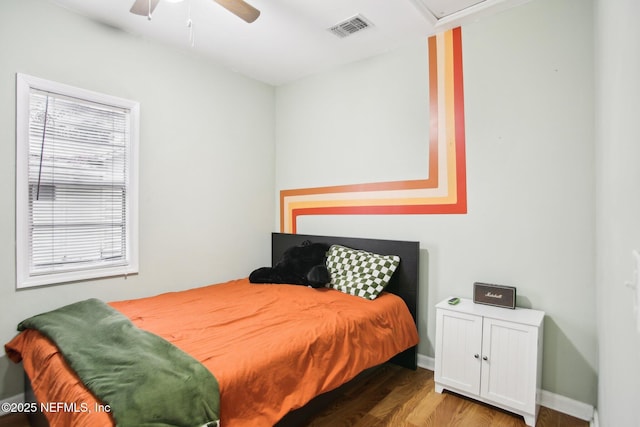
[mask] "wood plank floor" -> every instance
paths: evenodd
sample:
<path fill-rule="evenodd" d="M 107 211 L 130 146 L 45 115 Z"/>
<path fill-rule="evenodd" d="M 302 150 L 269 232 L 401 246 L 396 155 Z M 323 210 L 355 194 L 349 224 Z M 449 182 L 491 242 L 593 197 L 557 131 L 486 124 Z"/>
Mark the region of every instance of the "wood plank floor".
<path fill-rule="evenodd" d="M 308 422 L 308 427 L 464 427 L 526 427 L 522 417 L 471 400 L 448 392 L 439 394 L 434 391 L 433 372 L 420 368 L 414 372 L 394 365 L 384 365 L 358 381 L 344 389 L 341 398 Z M 589 423 L 543 407 L 540 411 L 536 427 L 588 427 Z M 26 417 L 19 415 L 0 417 L 0 427 L 29 427 Z"/>
<path fill-rule="evenodd" d="M 448 392 L 441 394 L 435 393 L 433 371 L 418 368 L 415 372 L 393 365 L 384 365 L 363 379 L 345 389 L 341 398 L 309 422 L 309 427 L 447 427 L 527 427 L 522 417 L 492 407 Z M 543 407 L 540 411 L 536 427 L 588 427 L 588 422 Z"/>
<path fill-rule="evenodd" d="M 26 416 L 22 414 L 11 414 L 0 417 L 0 427 L 31 427 Z"/>

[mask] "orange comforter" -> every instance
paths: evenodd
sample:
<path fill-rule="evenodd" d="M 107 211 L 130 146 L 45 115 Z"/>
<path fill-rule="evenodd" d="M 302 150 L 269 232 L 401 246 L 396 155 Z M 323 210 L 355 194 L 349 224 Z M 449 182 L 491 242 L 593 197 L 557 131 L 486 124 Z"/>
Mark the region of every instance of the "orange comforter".
<path fill-rule="evenodd" d="M 403 301 L 395 295 L 385 293 L 372 301 L 344 294 L 335 290 L 286 285 L 254 285 L 243 279 L 221 284 L 134 300 L 115 302 L 109 304 L 127 316 L 139 327 L 163 337 L 204 364 L 216 377 L 220 386 L 222 427 L 247 426 L 271 426 L 291 410 L 301 407 L 315 396 L 335 388 L 351 379 L 363 370 L 384 362 L 394 355 L 418 343 L 416 326 Z M 41 403 L 54 403 L 44 412 L 51 426 L 109 426 L 114 424 L 106 409 L 102 407 L 68 367 L 56 347 L 36 331 L 27 330 L 4 346 L 13 361 L 23 360 L 25 370 L 31 380 L 36 398 Z"/>

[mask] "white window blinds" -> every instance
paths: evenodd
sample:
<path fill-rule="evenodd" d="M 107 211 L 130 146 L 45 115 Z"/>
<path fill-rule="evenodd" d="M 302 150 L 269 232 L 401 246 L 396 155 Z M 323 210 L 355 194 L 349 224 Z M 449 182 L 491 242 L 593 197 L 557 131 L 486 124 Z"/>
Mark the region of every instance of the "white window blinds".
<path fill-rule="evenodd" d="M 135 157 L 137 142 L 137 103 L 65 86 L 19 74 L 18 117 L 26 113 L 26 117 L 21 117 L 19 127 L 27 127 L 18 134 L 18 184 L 18 198 L 22 199 L 23 206 L 17 216 L 19 246 L 18 251 L 18 287 L 23 287 L 137 272 L 136 212 Z"/>

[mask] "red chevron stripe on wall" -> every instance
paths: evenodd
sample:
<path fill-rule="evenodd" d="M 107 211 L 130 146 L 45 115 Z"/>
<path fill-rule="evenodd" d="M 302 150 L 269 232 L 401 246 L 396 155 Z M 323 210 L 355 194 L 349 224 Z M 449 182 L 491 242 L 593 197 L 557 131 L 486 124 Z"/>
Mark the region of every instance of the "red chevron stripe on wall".
<path fill-rule="evenodd" d="M 464 106 L 461 29 L 459 27 L 428 38 L 429 68 L 429 103 L 430 123 L 428 171 L 425 179 L 284 190 L 280 191 L 280 232 L 297 233 L 297 218 L 304 215 L 347 215 L 380 214 L 384 215 L 421 214 L 463 214 L 467 212 Z"/>

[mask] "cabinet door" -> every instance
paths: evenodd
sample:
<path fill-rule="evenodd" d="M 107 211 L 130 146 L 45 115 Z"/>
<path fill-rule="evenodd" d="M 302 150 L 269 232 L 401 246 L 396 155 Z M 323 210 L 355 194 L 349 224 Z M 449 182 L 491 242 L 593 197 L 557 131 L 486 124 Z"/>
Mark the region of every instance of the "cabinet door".
<path fill-rule="evenodd" d="M 535 412 L 537 355 L 537 341 L 538 329 L 534 327 L 487 318 L 484 318 L 483 336 L 481 396 L 498 404 L 505 405 L 514 409 L 531 413 Z"/>
<path fill-rule="evenodd" d="M 435 378 L 436 382 L 468 393 L 479 394 L 480 388 L 480 377 L 481 361 L 480 357 L 482 346 L 482 317 L 445 310 L 437 310 Z"/>

